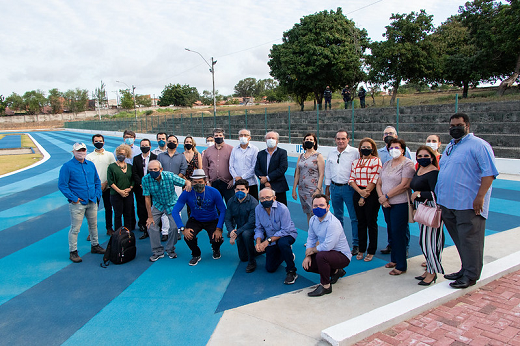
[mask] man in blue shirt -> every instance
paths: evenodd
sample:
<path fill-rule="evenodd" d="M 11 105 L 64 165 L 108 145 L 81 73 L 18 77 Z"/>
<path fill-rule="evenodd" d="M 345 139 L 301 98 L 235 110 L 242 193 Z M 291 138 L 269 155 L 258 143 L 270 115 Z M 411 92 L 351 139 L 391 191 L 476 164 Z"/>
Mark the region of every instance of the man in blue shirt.
<path fill-rule="evenodd" d="M 69 259 L 75 263 L 83 262 L 77 251 L 77 239 L 84 216 L 87 218 L 88 225 L 91 244 L 91 253 L 105 254 L 105 250 L 98 244 L 97 215 L 98 206 L 97 203 L 102 196 L 101 183 L 95 166 L 93 162 L 86 160 L 87 149 L 85 143 L 75 143 L 73 146 L 73 153 L 74 157 L 63 165 L 60 170 L 58 185 L 59 189 L 68 200 L 71 217 L 71 226 L 68 237 L 70 254 Z"/>
<path fill-rule="evenodd" d="M 352 256 L 349 245 L 340 222 L 330 211 L 329 200 L 326 195 L 318 194 L 313 196 L 312 206 L 314 215 L 310 220 L 309 225 L 308 236 L 306 244 L 306 256 L 302 264 L 304 270 L 320 274 L 320 283 L 314 291 L 308 293 L 308 296 L 313 297 L 331 293 L 332 289 L 331 284 L 335 284 L 339 278 L 347 274 L 343 268 L 349 265 Z"/>
<path fill-rule="evenodd" d="M 149 173 L 143 177 L 141 181 L 142 187 L 142 193 L 145 199 L 146 210 L 148 218 L 146 224 L 150 238 L 150 243 L 153 254 L 149 259 L 152 263 L 164 257 L 164 248 L 161 244 L 159 223 L 164 214 L 169 220 L 168 236 L 169 235 L 166 247 L 166 251 L 169 257 L 173 259 L 178 257 L 175 251 L 175 245 L 177 241 L 177 230 L 174 225 L 173 219 L 171 215 L 172 210 L 177 200 L 177 195 L 175 191 L 176 186 L 185 187 L 189 191 L 192 183 L 181 178 L 177 175 L 171 172 L 164 171 L 161 163 L 157 160 L 151 160 L 148 165 L 148 169 Z"/>
<path fill-rule="evenodd" d="M 457 248 L 461 261 L 461 269 L 455 273 L 444 275 L 447 280 L 456 280 L 449 285 L 454 288 L 466 288 L 475 284 L 480 277 L 483 265 L 483 260 L 485 229 L 485 222 L 488 216 L 492 182 L 499 174 L 495 164 L 495 158 L 491 146 L 484 140 L 469 133 L 470 123 L 468 115 L 463 113 L 456 113 L 450 117 L 450 134 L 453 138 L 446 148 L 439 163 L 440 167 L 435 192 L 437 196 L 437 202 L 442 208 L 442 218 Z"/>
<path fill-rule="evenodd" d="M 201 258 L 201 251 L 197 244 L 197 234 L 204 229 L 207 231 L 213 251 L 213 259 L 221 259 L 220 248 L 223 242 L 222 235 L 222 229 L 226 212 L 226 208 L 221 195 L 217 189 L 206 185 L 206 176 L 203 169 L 195 169 L 191 177 L 192 181 L 192 191 L 183 191 L 173 209 L 172 214 L 174 220 L 177 226 L 183 234 L 186 242 L 192 253 L 192 258 L 189 262 L 189 265 L 193 266 L 197 265 Z M 191 209 L 191 215 L 184 227 L 184 225 L 179 214 L 186 203 Z"/>
<path fill-rule="evenodd" d="M 294 256 L 291 245 L 294 243 L 297 236 L 297 231 L 291 218 L 288 208 L 283 204 L 276 201 L 275 191 L 270 188 L 263 188 L 259 194 L 260 204 L 255 208 L 256 220 L 255 232 L 256 246 L 256 251 L 260 253 L 265 251 L 266 255 L 266 270 L 271 273 L 276 271 L 282 262 L 286 262 L 286 278 L 283 284 L 293 284 L 297 278 L 296 269 L 294 262 Z"/>
<path fill-rule="evenodd" d="M 233 245 L 236 241 L 238 253 L 240 260 L 244 262 L 248 262 L 246 269 L 246 273 L 252 273 L 256 268 L 256 260 L 255 258 L 258 254 L 255 249 L 254 239 L 255 221 L 255 209 L 259 202 L 253 196 L 249 194 L 249 182 L 244 179 L 240 179 L 235 182 L 235 196 L 228 201 L 225 219 L 226 228 L 230 234 L 230 243 Z"/>

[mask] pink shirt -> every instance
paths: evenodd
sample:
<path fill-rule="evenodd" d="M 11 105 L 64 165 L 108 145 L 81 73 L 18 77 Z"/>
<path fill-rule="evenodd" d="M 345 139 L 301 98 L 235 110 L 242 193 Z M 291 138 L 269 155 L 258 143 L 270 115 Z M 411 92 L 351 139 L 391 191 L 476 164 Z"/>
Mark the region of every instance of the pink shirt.
<path fill-rule="evenodd" d="M 202 158 L 203 164 L 203 168 L 205 172 L 208 177 L 210 182 L 217 180 L 221 180 L 224 182 L 229 183 L 233 179 L 230 173 L 229 168 L 229 162 L 233 146 L 223 143 L 221 148 L 217 149 L 216 145 L 210 147 L 206 149 L 203 157 Z"/>
<path fill-rule="evenodd" d="M 380 177 L 382 186 L 381 189 L 383 194 L 387 194 L 391 190 L 400 184 L 403 178 L 413 178 L 415 172 L 412 160 L 405 158 L 405 160 L 395 167 L 392 167 L 392 160 L 385 162 L 380 173 Z M 389 200 L 389 204 L 399 204 L 408 202 L 407 193 L 409 192 L 404 192 L 398 195 L 392 196 Z"/>

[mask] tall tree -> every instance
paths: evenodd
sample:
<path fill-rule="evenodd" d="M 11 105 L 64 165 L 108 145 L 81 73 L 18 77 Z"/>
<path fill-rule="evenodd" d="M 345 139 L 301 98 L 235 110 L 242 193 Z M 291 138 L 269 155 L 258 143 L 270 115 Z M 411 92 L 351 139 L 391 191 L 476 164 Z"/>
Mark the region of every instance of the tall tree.
<path fill-rule="evenodd" d="M 43 108 L 47 103 L 47 99 L 45 96 L 43 91 L 39 90 L 32 90 L 24 93 L 23 97 L 23 104 L 24 108 L 28 114 L 38 114 L 43 112 Z"/>
<path fill-rule="evenodd" d="M 249 77 L 239 81 L 235 86 L 234 89 L 234 95 L 238 97 L 249 97 L 256 96 L 258 92 L 258 86 L 256 78 Z"/>
<path fill-rule="evenodd" d="M 334 90 L 342 87 L 346 83 L 352 85 L 359 83 L 364 77 L 362 66 L 365 51 L 369 43 L 367 32 L 356 27 L 354 22 L 348 19 L 342 12 L 340 7 L 335 11 L 324 11 L 303 17 L 292 29 L 284 32 L 282 44 L 274 44 L 270 52 L 268 64 L 270 68 L 270 73 L 280 84 L 285 90 L 294 95 L 303 110 L 303 102 L 311 92 L 317 102 L 321 106 L 324 88 L 328 85 Z"/>
<path fill-rule="evenodd" d="M 160 97 L 158 104 L 160 106 L 167 106 L 172 105 L 185 107 L 187 106 L 192 107 L 193 103 L 197 101 L 199 97 L 199 93 L 195 87 L 191 87 L 188 85 L 172 84 L 168 84 L 163 90 Z"/>
<path fill-rule="evenodd" d="M 434 79 L 435 60 L 433 57 L 433 43 L 427 36 L 433 29 L 432 20 L 433 16 L 429 15 L 422 9 L 419 13 L 413 12 L 409 14 L 392 14 L 391 18 L 392 22 L 386 28 L 386 32 L 382 35 L 387 39 L 384 41 L 371 43 L 371 54 L 367 60 L 370 66 L 369 79 L 374 82 L 389 85 L 393 88 L 391 103 L 394 104 L 399 86 L 403 81 L 417 82 L 424 79 Z"/>
<path fill-rule="evenodd" d="M 18 111 L 23 109 L 24 105 L 23 99 L 22 96 L 18 95 L 18 94 L 14 92 L 9 96 L 7 97 L 5 101 L 7 105 L 10 109 Z"/>
<path fill-rule="evenodd" d="M 119 91 L 121 95 L 120 102 L 120 104 L 123 109 L 133 109 L 134 107 L 134 101 L 132 92 L 128 89 L 122 89 Z"/>
<path fill-rule="evenodd" d="M 100 87 L 95 89 L 94 96 L 99 108 L 103 108 L 108 105 L 108 99 L 105 87 L 107 86 L 101 81 Z"/>
<path fill-rule="evenodd" d="M 66 91 L 63 95 L 65 103 L 65 105 L 69 112 L 76 114 L 82 112 L 86 110 L 88 106 L 89 97 L 88 94 L 88 90 L 84 89 L 77 88 L 75 89 L 70 89 Z"/>
<path fill-rule="evenodd" d="M 150 107 L 152 104 L 152 100 L 150 97 L 150 95 L 136 95 L 136 104 L 145 107 Z"/>
<path fill-rule="evenodd" d="M 62 93 L 56 88 L 49 90 L 48 102 L 51 108 L 52 113 L 54 114 L 58 114 L 63 112 L 63 102 Z"/>
<path fill-rule="evenodd" d="M 0 95 L 0 115 L 4 115 L 6 107 L 7 107 L 7 101 L 6 103 L 5 99 L 3 95 Z"/>

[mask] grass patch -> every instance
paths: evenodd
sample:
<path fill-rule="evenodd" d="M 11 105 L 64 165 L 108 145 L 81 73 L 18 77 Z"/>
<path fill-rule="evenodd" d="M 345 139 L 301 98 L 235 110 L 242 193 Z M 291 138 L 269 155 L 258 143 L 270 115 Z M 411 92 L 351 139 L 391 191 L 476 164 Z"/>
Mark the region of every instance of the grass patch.
<path fill-rule="evenodd" d="M 13 135 L 21 135 L 21 146 L 27 148 L 32 148 L 36 152 L 33 154 L 7 155 L 0 156 L 0 175 L 8 173 L 24 168 L 33 164 L 37 162 L 43 158 L 43 156 L 28 135 L 19 133 L 13 133 Z M 4 137 L 6 135 L 0 135 L 0 139 Z"/>

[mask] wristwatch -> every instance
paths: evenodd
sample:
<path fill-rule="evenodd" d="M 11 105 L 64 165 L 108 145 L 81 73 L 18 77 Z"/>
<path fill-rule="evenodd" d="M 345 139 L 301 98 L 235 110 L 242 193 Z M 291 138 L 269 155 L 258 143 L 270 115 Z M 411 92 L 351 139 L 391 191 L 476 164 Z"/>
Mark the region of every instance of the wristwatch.
<path fill-rule="evenodd" d="M 181 232 L 183 232 L 185 229 L 185 227 L 180 227 L 179 230 Z"/>
<path fill-rule="evenodd" d="M 272 239 L 270 238 L 271 237 L 267 238 L 268 243 L 271 244 L 272 243 Z"/>

